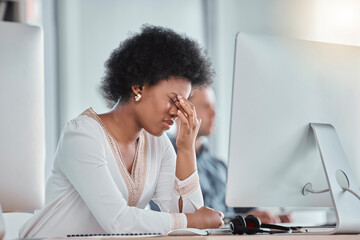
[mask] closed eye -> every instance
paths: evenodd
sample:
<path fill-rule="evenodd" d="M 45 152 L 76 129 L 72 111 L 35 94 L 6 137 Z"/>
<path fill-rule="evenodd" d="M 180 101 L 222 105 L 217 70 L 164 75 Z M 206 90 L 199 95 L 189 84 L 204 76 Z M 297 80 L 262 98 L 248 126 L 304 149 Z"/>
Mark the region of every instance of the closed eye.
<path fill-rule="evenodd" d="M 174 96 L 168 96 L 171 101 L 175 104 L 177 100 L 178 102 L 177 94 L 172 92 L 172 93 L 170 94 Z"/>
<path fill-rule="evenodd" d="M 177 100 L 170 97 L 169 98 L 174 104 L 176 101 Z"/>

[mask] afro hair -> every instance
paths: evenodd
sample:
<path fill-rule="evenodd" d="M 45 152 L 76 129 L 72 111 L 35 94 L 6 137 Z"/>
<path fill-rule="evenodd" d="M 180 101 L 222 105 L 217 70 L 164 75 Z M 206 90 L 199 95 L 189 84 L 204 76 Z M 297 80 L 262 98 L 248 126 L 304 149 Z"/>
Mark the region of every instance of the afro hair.
<path fill-rule="evenodd" d="M 211 67 L 211 62 L 197 42 L 182 34 L 179 34 L 170 29 L 162 27 L 147 25 L 142 25 L 140 33 L 133 34 L 119 45 L 111 54 L 105 65 L 105 74 L 101 83 L 101 90 L 103 95 L 112 107 L 120 98 L 122 102 L 127 102 L 130 98 L 132 94 L 131 86 L 142 86 L 146 84 L 152 86 L 156 85 L 159 81 L 168 79 L 171 77 L 185 78 L 191 83 L 192 87 L 200 87 L 206 85 L 211 84 L 214 73 Z"/>

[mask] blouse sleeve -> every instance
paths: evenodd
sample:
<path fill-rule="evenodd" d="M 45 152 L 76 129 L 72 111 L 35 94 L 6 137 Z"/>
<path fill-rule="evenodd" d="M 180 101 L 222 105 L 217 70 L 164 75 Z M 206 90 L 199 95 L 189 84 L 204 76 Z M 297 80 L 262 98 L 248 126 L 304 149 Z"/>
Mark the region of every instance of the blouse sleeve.
<path fill-rule="evenodd" d="M 182 213 L 190 213 L 194 212 L 198 209 L 203 206 L 203 200 L 202 193 L 200 188 L 199 179 L 197 171 L 196 171 L 190 176 L 186 180 L 181 181 L 175 177 L 176 161 L 176 154 L 174 149 L 170 141 L 166 135 L 162 136 L 163 144 L 163 155 L 161 163 L 159 179 L 157 184 L 155 193 L 153 199 L 154 202 L 157 203 L 161 211 L 166 212 L 179 212 L 179 200 L 181 196 L 183 202 Z M 182 226 L 186 228 L 186 225 Z"/>
<path fill-rule="evenodd" d="M 186 222 L 186 217 L 179 214 L 175 217 L 171 214 L 162 212 L 157 212 L 128 206 L 126 201 L 114 181 L 110 173 L 106 159 L 105 143 L 103 133 L 97 123 L 91 119 L 84 116 L 70 121 L 65 129 L 59 146 L 60 156 L 59 166 L 63 173 L 75 188 L 102 228 L 108 233 L 116 233 L 157 232 L 162 234 L 166 234 L 171 230 L 176 228 L 176 219 Z"/>

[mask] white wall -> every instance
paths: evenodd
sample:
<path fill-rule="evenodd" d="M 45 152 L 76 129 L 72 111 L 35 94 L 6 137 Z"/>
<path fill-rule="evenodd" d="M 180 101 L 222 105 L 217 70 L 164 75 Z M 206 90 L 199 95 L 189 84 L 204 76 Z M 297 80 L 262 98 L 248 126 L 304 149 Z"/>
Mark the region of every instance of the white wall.
<path fill-rule="evenodd" d="M 47 0 L 42 3 L 42 13 L 41 18 L 43 19 L 42 26 L 44 33 L 44 63 L 45 95 L 45 149 L 46 147 L 45 156 L 45 178 L 47 181 L 52 168 L 52 161 L 57 145 L 60 133 L 60 122 L 59 103 L 58 64 L 57 30 L 56 11 L 56 0 Z"/>

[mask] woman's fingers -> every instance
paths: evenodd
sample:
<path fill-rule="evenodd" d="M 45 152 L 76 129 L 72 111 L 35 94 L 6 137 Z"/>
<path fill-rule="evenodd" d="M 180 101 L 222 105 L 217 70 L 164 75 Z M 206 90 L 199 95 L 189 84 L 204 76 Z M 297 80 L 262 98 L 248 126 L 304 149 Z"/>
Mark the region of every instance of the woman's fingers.
<path fill-rule="evenodd" d="M 180 118 L 182 123 L 183 126 L 183 124 L 188 125 L 189 123 L 188 124 L 188 119 L 187 118 L 181 110 L 179 110 L 178 109 L 177 114 Z"/>
<path fill-rule="evenodd" d="M 178 109 L 179 110 L 186 116 L 184 117 L 188 117 L 188 114 L 187 116 L 186 112 L 180 103 L 180 102 L 178 99 L 175 103 L 175 104 Z"/>
<path fill-rule="evenodd" d="M 195 124 L 197 119 L 195 107 L 188 101 L 184 98 L 180 96 L 179 97 L 179 102 L 182 108 L 183 108 L 189 119 L 189 123 L 193 124 L 194 122 Z"/>
<path fill-rule="evenodd" d="M 224 219 L 224 214 L 222 212 L 218 211 L 220 215 L 221 218 Z"/>
<path fill-rule="evenodd" d="M 177 114 L 181 121 L 179 135 L 177 141 L 177 145 L 178 149 L 181 147 L 191 146 L 188 144 L 192 144 L 196 142 L 195 141 L 201 122 L 200 118 L 197 117 L 195 108 L 189 101 L 182 97 L 178 97 L 178 99 L 175 103 L 178 109 Z"/>

